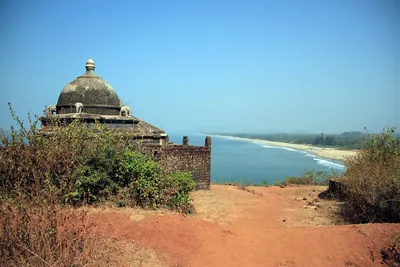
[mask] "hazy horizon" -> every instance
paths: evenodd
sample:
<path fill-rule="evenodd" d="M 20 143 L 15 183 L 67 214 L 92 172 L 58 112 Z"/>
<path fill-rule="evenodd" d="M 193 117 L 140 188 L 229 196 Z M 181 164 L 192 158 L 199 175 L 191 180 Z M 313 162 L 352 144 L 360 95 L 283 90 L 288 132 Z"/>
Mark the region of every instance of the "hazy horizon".
<path fill-rule="evenodd" d="M 85 61 L 90 57 L 95 61 L 97 74 L 113 86 L 121 99 L 131 105 L 132 114 L 168 132 L 202 133 L 207 132 L 266 133 L 290 133 L 297 132 L 337 134 L 350 131 L 362 131 L 366 126 L 370 132 L 379 132 L 385 127 L 400 127 L 400 1 L 391 0 L 385 1 L 355 0 L 321 1 L 314 0 L 296 1 L 136 1 L 47 1 L 6 1 L 0 2 L 0 33 L 3 38 L 0 48 L 0 128 L 8 128 L 13 122 L 8 110 L 7 102 L 11 102 L 18 115 L 25 119 L 28 112 L 40 115 L 46 105 L 56 104 L 61 89 L 84 72 Z"/>
<path fill-rule="evenodd" d="M 344 133 L 355 132 L 371 134 L 377 134 L 382 133 L 383 129 L 377 131 L 373 131 L 366 129 L 368 130 L 356 130 L 352 131 L 334 132 L 319 132 L 297 131 L 270 131 L 268 130 L 260 132 L 254 132 L 250 131 L 246 132 L 226 132 L 222 131 L 216 132 L 205 132 L 199 133 L 201 132 L 194 133 L 197 134 L 208 134 L 212 135 L 221 134 L 244 134 L 255 135 L 262 134 L 267 135 L 271 134 L 272 135 L 280 134 L 295 135 L 319 135 L 322 133 L 325 135 L 340 135 Z M 396 129 L 396 130 L 395 134 L 400 135 L 400 129 Z M 180 133 L 182 132 L 176 131 L 172 131 L 172 133 Z"/>

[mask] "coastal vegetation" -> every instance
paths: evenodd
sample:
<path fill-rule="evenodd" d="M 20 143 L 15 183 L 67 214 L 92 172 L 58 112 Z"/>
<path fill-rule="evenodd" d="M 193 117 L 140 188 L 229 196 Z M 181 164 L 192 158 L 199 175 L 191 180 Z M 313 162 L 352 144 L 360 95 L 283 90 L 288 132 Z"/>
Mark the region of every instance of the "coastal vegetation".
<path fill-rule="evenodd" d="M 297 176 L 284 178 L 282 182 L 277 182 L 274 184 L 278 186 L 297 185 L 328 185 L 329 183 L 329 179 L 333 177 L 337 177 L 341 175 L 337 172 L 333 171 L 331 173 L 324 171 L 318 171 L 316 172 L 307 172 L 300 176 L 296 177 Z"/>
<path fill-rule="evenodd" d="M 287 177 L 273 185 L 284 187 L 288 185 L 328 185 L 330 179 L 334 178 L 339 181 L 343 189 L 339 197 L 345 200 L 343 207 L 342 214 L 349 222 L 355 223 L 378 222 L 400 222 L 400 139 L 395 128 L 386 128 L 379 134 L 362 134 L 358 132 L 344 133 L 340 136 L 336 136 L 336 140 L 341 140 L 340 143 L 348 148 L 355 148 L 360 149 L 358 153 L 345 159 L 346 171 L 342 173 L 329 173 L 321 171 L 315 172 L 307 172 L 297 177 Z M 263 139 L 271 141 L 283 141 L 296 140 L 296 142 L 308 142 L 314 138 L 321 140 L 327 140 L 323 135 L 319 136 L 303 135 L 303 139 L 297 139 L 293 136 L 276 134 L 276 135 L 229 134 L 229 136 L 244 138 L 248 138 Z M 268 182 L 264 181 L 259 184 L 250 183 L 245 181 L 238 181 L 231 183 L 227 183 L 242 187 L 251 186 L 269 186 Z"/>
<path fill-rule="evenodd" d="M 78 207 L 106 202 L 121 206 L 137 206 L 154 209 L 162 207 L 186 213 L 192 211 L 190 193 L 196 187 L 191 174 L 186 172 L 166 173 L 151 157 L 142 153 L 140 146 L 132 144 L 121 131 L 108 129 L 97 123 L 90 128 L 76 121 L 68 125 L 54 128 L 54 134 L 44 136 L 37 128 L 38 118 L 31 119 L 29 115 L 29 123 L 26 127 L 10 106 L 10 111 L 18 127 L 11 127 L 10 133 L 0 130 L 0 266 L 20 266 L 82 266 L 97 257 L 105 259 L 99 240 L 94 240 L 90 233 L 90 225 L 87 225 L 87 213 Z"/>
<path fill-rule="evenodd" d="M 341 174 L 333 169 L 330 171 L 321 171 L 323 170 L 315 171 L 307 171 L 299 176 L 286 177 L 281 181 L 276 181 L 272 184 L 267 181 L 268 180 L 263 180 L 259 183 L 255 183 L 245 179 L 230 181 L 218 182 L 214 182 L 214 184 L 234 185 L 239 187 L 258 186 L 268 187 L 269 186 L 280 186 L 282 187 L 290 185 L 328 185 L 330 179 L 336 177 L 340 177 Z"/>
<path fill-rule="evenodd" d="M 288 134 L 284 133 L 268 134 L 242 133 L 215 133 L 218 135 L 223 135 L 236 137 L 270 141 L 277 142 L 298 144 L 311 145 L 319 147 L 333 147 L 341 149 L 354 150 L 362 148 L 362 146 L 366 141 L 367 137 L 377 135 L 375 134 L 370 134 L 357 131 L 350 132 L 345 132 L 341 134 L 323 134 L 325 133 L 317 134 Z M 400 135 L 398 134 L 394 136 L 400 141 Z"/>
<path fill-rule="evenodd" d="M 395 133 L 395 128 L 388 128 L 378 135 L 369 135 L 356 156 L 348 158 L 346 162 L 347 170 L 340 180 L 343 185 L 343 198 L 345 199 L 344 212 L 347 217 L 353 222 L 400 222 L 400 142 Z"/>
<path fill-rule="evenodd" d="M 0 131 L 0 266 L 81 266 L 98 261 L 100 265 L 112 265 L 112 248 L 107 245 L 108 241 L 96 233 L 96 228 L 89 223 L 89 213 L 81 207 L 110 203 L 117 207 L 140 207 L 153 209 L 166 208 L 184 213 L 192 212 L 191 194 L 195 185 L 190 173 L 183 172 L 167 173 L 152 158 L 141 151 L 141 147 L 130 142 L 122 132 L 105 128 L 99 124 L 95 124 L 90 128 L 78 122 L 54 128 L 55 133 L 45 136 L 38 130 L 36 117 L 26 127 L 10 106 L 10 111 L 17 124 L 9 133 Z M 400 142 L 393 127 L 378 134 L 366 135 L 359 146 L 360 150 L 356 156 L 348 158 L 345 162 L 347 169 L 343 174 L 322 172 L 307 172 L 298 177 L 289 177 L 274 184 L 281 187 L 292 185 L 327 185 L 330 178 L 336 177 L 344 187 L 340 197 L 344 200 L 342 215 L 351 223 L 380 222 L 400 222 Z M 254 184 L 243 181 L 232 183 L 240 189 L 262 196 L 258 191 L 247 187 Z M 395 244 L 387 254 L 389 260 L 398 257 L 397 238 Z M 258 185 L 269 186 L 268 181 L 263 181 Z"/>
<path fill-rule="evenodd" d="M 342 214 L 350 223 L 391 222 L 400 222 L 400 140 L 395 128 L 388 128 L 383 130 L 380 134 L 372 134 L 366 135 L 362 142 L 358 146 L 360 150 L 355 156 L 349 157 L 345 160 L 346 171 L 342 173 L 336 173 L 328 174 L 322 171 L 314 173 L 310 171 L 298 177 L 287 177 L 281 182 L 274 183 L 278 186 L 297 185 L 328 185 L 330 179 L 334 178 L 340 182 L 342 190 L 338 196 L 345 201 L 343 207 Z"/>

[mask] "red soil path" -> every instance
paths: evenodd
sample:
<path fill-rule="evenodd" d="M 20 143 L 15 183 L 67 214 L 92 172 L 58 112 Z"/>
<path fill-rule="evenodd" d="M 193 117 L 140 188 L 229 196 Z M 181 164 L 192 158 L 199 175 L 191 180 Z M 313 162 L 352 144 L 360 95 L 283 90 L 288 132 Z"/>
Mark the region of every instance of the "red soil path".
<path fill-rule="evenodd" d="M 316 187 L 302 187 L 280 188 L 276 187 L 260 188 L 253 188 L 254 192 L 247 192 L 231 186 L 212 186 L 211 192 L 199 192 L 194 195 L 197 214 L 192 216 L 185 216 L 171 213 L 145 212 L 139 220 L 132 219 L 139 210 L 134 210 L 129 213 L 116 210 L 99 213 L 95 216 L 100 232 L 123 241 L 134 242 L 142 247 L 153 249 L 162 261 L 163 266 L 272 266 L 380 266 L 379 250 L 386 245 L 393 234 L 400 231 L 400 224 L 335 225 L 326 214 L 331 213 L 337 203 L 320 200 L 317 208 L 313 206 L 305 206 L 307 201 L 316 198 L 321 189 Z M 376 260 L 372 262 L 371 255 L 375 256 Z"/>

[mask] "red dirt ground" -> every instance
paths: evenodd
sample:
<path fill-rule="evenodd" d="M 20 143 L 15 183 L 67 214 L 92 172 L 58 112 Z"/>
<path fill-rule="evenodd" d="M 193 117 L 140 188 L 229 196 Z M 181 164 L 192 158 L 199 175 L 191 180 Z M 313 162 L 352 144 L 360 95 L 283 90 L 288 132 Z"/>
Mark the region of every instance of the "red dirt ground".
<path fill-rule="evenodd" d="M 138 266 L 191 266 L 195 267 L 218 266 L 357 266 L 380 266 L 379 250 L 384 247 L 395 233 L 400 231 L 400 224 L 334 225 L 334 218 L 330 215 L 335 212 L 340 203 L 318 199 L 318 194 L 327 188 L 321 187 L 291 187 L 287 188 L 271 187 L 255 187 L 245 191 L 233 186 L 213 185 L 210 191 L 201 191 L 193 193 L 196 214 L 188 216 L 162 211 L 145 211 L 137 209 L 125 209 L 105 210 L 93 213 L 92 219 L 97 223 L 99 232 L 125 242 L 131 242 L 145 249 L 149 249 L 157 254 L 158 263 L 143 263 Z M 375 256 L 376 260 L 372 262 L 371 255 Z"/>

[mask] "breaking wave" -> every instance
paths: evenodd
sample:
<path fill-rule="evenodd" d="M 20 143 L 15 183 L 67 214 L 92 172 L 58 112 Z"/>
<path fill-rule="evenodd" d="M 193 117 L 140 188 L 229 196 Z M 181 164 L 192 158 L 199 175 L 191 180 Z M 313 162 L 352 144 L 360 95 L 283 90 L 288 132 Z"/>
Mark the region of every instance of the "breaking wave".
<path fill-rule="evenodd" d="M 343 171 L 346 167 L 344 165 L 337 163 L 332 162 L 327 160 L 316 157 L 315 156 L 314 160 L 317 161 L 318 164 L 328 167 L 338 169 L 342 169 Z"/>
<path fill-rule="evenodd" d="M 276 146 L 262 144 L 258 142 L 252 142 L 252 143 L 263 146 L 263 147 L 271 149 L 280 149 L 289 151 L 293 152 L 297 152 L 303 154 L 304 154 L 305 157 L 309 157 L 314 158 L 312 159 L 318 162 L 316 163 L 326 167 L 338 169 L 343 170 L 346 168 L 345 166 L 339 163 L 333 162 L 326 159 L 320 158 L 313 154 L 309 153 L 308 152 L 296 149 L 284 147 L 280 147 Z"/>

